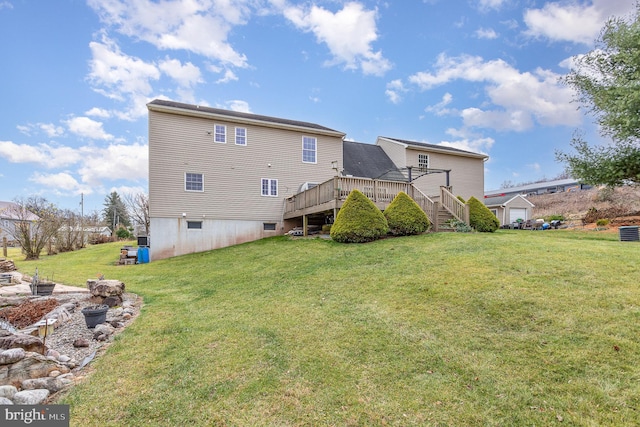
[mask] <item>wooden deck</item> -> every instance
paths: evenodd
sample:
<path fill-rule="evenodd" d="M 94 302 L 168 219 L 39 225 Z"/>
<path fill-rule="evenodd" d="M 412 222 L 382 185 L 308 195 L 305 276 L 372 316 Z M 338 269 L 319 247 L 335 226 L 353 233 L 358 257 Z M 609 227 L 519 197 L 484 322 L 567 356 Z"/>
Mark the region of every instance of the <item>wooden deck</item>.
<path fill-rule="evenodd" d="M 398 193 L 405 192 L 424 210 L 433 226 L 433 231 L 438 231 L 439 226 L 438 219 L 438 212 L 444 209 L 453 217 L 468 224 L 468 206 L 459 201 L 450 191 L 448 187 L 441 187 L 439 200 L 435 201 L 416 188 L 413 184 L 406 182 L 379 180 L 364 178 L 342 177 L 334 177 L 334 178 L 286 199 L 283 219 L 292 219 L 325 212 L 337 212 L 341 207 L 352 190 L 357 189 L 367 196 L 379 209 L 384 210 L 388 206 Z"/>

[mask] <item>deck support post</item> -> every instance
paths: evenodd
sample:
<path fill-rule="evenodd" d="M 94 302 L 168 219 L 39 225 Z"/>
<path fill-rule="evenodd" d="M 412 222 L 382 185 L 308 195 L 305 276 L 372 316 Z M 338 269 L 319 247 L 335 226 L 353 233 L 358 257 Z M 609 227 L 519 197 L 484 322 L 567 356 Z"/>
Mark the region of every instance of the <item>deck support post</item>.
<path fill-rule="evenodd" d="M 308 219 L 307 215 L 303 215 L 303 236 L 306 237 L 308 236 Z"/>

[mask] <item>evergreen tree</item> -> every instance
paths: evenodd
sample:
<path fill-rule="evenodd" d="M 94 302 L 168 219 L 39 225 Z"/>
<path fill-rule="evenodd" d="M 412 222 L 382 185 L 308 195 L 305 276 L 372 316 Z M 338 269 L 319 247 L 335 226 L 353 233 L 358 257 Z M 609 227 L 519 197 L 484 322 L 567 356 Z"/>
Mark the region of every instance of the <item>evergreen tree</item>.
<path fill-rule="evenodd" d="M 131 222 L 127 208 L 125 204 L 116 191 L 114 191 L 107 196 L 106 195 L 103 212 L 103 219 L 105 223 L 107 223 L 114 233 L 120 225 L 127 227 L 131 226 Z"/>

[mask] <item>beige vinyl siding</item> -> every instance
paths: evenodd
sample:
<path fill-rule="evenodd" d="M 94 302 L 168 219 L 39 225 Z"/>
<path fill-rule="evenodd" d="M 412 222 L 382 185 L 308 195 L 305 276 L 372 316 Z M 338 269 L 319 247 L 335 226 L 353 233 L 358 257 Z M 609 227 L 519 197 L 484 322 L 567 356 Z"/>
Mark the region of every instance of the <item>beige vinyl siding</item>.
<path fill-rule="evenodd" d="M 473 196 L 482 201 L 484 197 L 484 162 L 482 158 L 468 157 L 462 155 L 437 152 L 422 150 L 417 150 L 409 148 L 407 151 L 407 165 L 418 167 L 418 154 L 429 154 L 429 165 L 430 169 L 446 169 L 451 170 L 449 177 L 450 179 L 449 184 L 453 189 L 453 193 L 458 196 L 462 196 L 465 200 Z M 440 186 L 446 185 L 446 173 L 435 173 L 415 179 L 414 183 L 421 191 L 430 196 L 434 196 L 438 195 Z"/>
<path fill-rule="evenodd" d="M 282 216 L 283 200 L 286 196 L 295 194 L 302 182 L 324 182 L 334 175 L 330 162 L 337 160 L 342 164 L 342 137 L 314 133 L 312 129 L 307 132 L 228 121 L 167 113 L 149 110 L 149 181 L 150 215 L 154 217 L 177 218 L 186 213 L 188 219 L 227 219 L 280 222 Z M 317 164 L 302 163 L 302 135 L 317 137 Z M 204 192 L 199 193 L 184 191 L 184 176 L 186 172 L 202 173 L 204 177 Z M 278 197 L 266 197 L 261 195 L 261 178 L 278 179 Z M 227 125 L 227 144 L 214 143 L 214 124 Z M 235 145 L 235 126 L 247 128 L 247 146 Z"/>
<path fill-rule="evenodd" d="M 390 141 L 386 139 L 382 138 L 377 138 L 376 144 L 380 146 L 393 162 L 397 167 L 402 168 L 406 167 L 408 162 L 406 150 L 406 144 Z"/>

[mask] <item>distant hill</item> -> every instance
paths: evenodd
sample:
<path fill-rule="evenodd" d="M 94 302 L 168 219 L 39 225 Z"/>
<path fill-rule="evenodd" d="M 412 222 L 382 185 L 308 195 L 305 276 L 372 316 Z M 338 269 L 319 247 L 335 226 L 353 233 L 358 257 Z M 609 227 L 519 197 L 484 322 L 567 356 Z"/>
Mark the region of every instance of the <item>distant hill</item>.
<path fill-rule="evenodd" d="M 535 218 L 549 217 L 551 215 L 563 215 L 566 220 L 574 225 L 582 225 L 594 223 L 601 218 L 610 220 L 611 227 L 617 227 L 627 225 L 640 225 L 640 187 L 620 187 L 612 190 L 602 188 L 531 196 L 526 197 L 534 204 L 533 214 Z"/>

